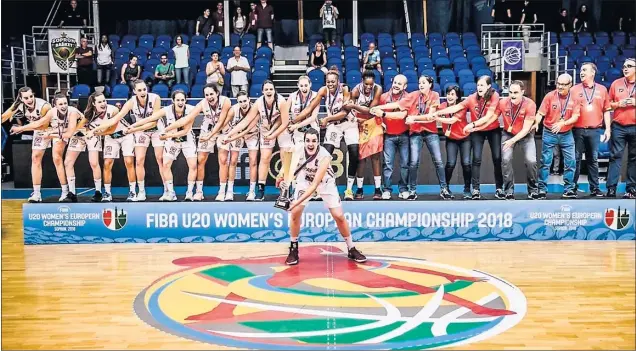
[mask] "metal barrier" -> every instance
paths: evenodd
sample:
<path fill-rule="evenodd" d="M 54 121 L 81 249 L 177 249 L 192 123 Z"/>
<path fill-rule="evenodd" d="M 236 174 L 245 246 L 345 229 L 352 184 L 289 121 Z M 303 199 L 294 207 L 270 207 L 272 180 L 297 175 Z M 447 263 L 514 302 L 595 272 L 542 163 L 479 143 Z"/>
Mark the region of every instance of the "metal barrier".
<path fill-rule="evenodd" d="M 542 42 L 541 47 L 543 47 L 543 35 L 545 32 L 545 25 L 541 23 L 536 24 L 512 24 L 481 24 L 481 39 L 482 51 L 489 55 L 493 53 L 492 51 L 500 44 L 502 40 L 508 40 L 523 39 L 525 43 L 525 49 L 527 50 L 530 42 Z"/>
<path fill-rule="evenodd" d="M 568 73 L 573 77 L 573 84 L 576 84 L 576 69 L 573 67 L 569 67 L 568 59 L 568 55 L 560 55 L 560 44 L 557 42 L 553 43 L 549 32 L 544 34 L 543 42 L 546 44 L 543 48 L 543 55 L 546 60 L 547 66 L 547 70 L 546 68 L 548 84 L 555 84 L 559 74 Z"/>

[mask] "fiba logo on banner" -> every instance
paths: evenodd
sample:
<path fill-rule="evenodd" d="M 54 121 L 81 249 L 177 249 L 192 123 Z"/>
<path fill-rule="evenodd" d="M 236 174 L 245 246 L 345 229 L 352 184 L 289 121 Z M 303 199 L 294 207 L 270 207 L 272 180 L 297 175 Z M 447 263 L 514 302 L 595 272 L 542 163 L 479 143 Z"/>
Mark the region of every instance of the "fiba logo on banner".
<path fill-rule="evenodd" d="M 605 210 L 604 222 L 607 227 L 614 230 L 622 230 L 628 227 L 631 217 L 630 211 L 624 208 L 622 210 L 620 206 L 617 208 L 609 208 Z"/>
<path fill-rule="evenodd" d="M 102 217 L 102 221 L 105 226 L 109 229 L 115 231 L 122 229 L 126 225 L 127 221 L 127 217 L 128 213 L 124 210 L 116 207 L 114 208 L 108 208 L 103 210 Z"/>
<path fill-rule="evenodd" d="M 521 40 L 510 40 L 508 41 L 502 41 L 502 45 L 501 54 L 503 61 L 503 71 L 523 71 L 524 46 L 524 42 Z"/>

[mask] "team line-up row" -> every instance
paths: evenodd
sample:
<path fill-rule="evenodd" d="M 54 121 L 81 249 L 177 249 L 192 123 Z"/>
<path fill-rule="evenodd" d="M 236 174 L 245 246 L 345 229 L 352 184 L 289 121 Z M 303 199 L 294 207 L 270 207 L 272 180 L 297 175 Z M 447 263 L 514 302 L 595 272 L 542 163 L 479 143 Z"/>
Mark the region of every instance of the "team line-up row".
<path fill-rule="evenodd" d="M 484 142 L 488 139 L 493 159 L 497 199 L 514 199 L 513 149 L 519 145 L 524 151 L 529 199 L 546 198 L 548 175 L 555 147 L 559 147 L 564 159 L 564 198 L 576 198 L 582 155 L 586 156 L 591 196 L 604 196 L 599 187 L 597 153 L 599 142 L 610 142 L 611 154 L 606 196 L 615 197 L 624 149 L 628 148 L 627 198 L 636 198 L 636 163 L 635 60 L 627 58 L 623 67 L 624 77 L 616 80 L 609 90 L 594 81 L 597 67 L 592 63 L 583 64 L 580 71 L 581 84 L 572 87 L 572 77 L 566 73 L 558 77 L 556 90 L 547 94 L 538 110 L 534 101 L 524 96 L 524 82 L 514 80 L 509 87 L 509 96 L 502 99 L 492 87 L 489 75 L 478 78 L 477 92 L 461 100 L 460 88 L 453 86 L 447 89 L 444 104 L 433 89 L 434 79 L 425 75 L 419 78 L 419 91 L 406 93 L 407 78 L 401 75 L 395 77 L 390 91 L 386 92 L 375 82 L 373 72 L 364 72 L 361 83 L 351 89 L 341 83 L 338 72 L 333 70 L 327 74 L 325 86 L 314 92 L 307 76 L 299 77 L 297 91 L 286 98 L 277 93 L 273 81 L 263 83 L 263 95 L 252 104 L 245 91 L 239 94 L 235 106 L 212 85 L 204 86 L 204 99 L 194 106 L 186 104 L 186 94 L 177 90 L 172 95 L 172 104 L 162 108 L 159 95 L 149 93 L 145 83 L 139 79 L 134 85 L 134 96 L 119 109 L 108 104 L 103 94 L 93 92 L 83 113 L 70 105 L 65 95 L 56 95 L 52 105 L 35 96 L 29 87 L 21 88 L 15 102 L 2 116 L 3 123 L 18 113 L 27 118 L 27 125 L 11 127 L 11 134 L 33 131 L 32 152 L 32 180 L 34 190 L 29 202 L 41 202 L 42 158 L 46 149 L 53 146 L 53 159 L 62 190 L 60 201 L 76 202 L 74 164 L 80 153 L 88 149 L 96 191 L 91 201 L 111 201 L 112 163 L 123 153 L 130 189 L 128 201 L 146 201 L 144 164 L 147 149 L 152 143 L 164 187 L 163 201 L 176 201 L 171 165 L 182 152 L 189 168 L 185 201 L 202 201 L 205 164 L 210 153 L 218 150 L 220 187 L 216 201 L 230 201 L 234 199 L 233 182 L 240 149 L 245 145 L 249 151 L 250 187 L 246 200 L 263 201 L 273 148 L 277 142 L 282 153 L 289 154 L 304 143 L 305 132 L 310 129 L 326 128 L 323 148 L 332 155 L 344 137 L 348 150 L 347 184 L 344 200 L 362 199 L 364 159 L 372 162 L 375 190 L 374 199 L 391 199 L 395 154 L 400 154 L 399 199 L 417 199 L 416 189 L 420 152 L 425 143 L 429 150 L 440 185 L 440 196 L 445 199 L 455 198 L 448 187 L 459 153 L 464 177 L 464 199 L 480 199 L 480 169 Z M 538 170 L 534 134 L 542 121 L 544 125 L 540 166 Z M 440 123 L 446 138 L 447 164 L 442 161 L 437 124 Z M 198 140 L 192 129 L 195 117 L 204 115 Z M 318 119 L 318 107 L 324 98 L 328 116 Z M 103 177 L 99 162 L 100 151 L 104 159 Z"/>

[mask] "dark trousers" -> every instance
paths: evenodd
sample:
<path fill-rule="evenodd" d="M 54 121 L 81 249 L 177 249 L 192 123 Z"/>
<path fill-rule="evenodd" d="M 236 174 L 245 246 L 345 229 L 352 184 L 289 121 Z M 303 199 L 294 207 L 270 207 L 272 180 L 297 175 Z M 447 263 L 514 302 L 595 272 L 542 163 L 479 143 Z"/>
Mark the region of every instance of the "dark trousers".
<path fill-rule="evenodd" d="M 461 140 L 457 140 L 446 138 L 446 142 L 445 142 L 447 157 L 445 168 L 445 173 L 446 183 L 449 184 L 455 167 L 457 162 L 457 155 L 460 154 L 461 159 L 461 163 L 464 181 L 464 192 L 470 192 L 471 178 L 471 171 L 472 167 L 471 160 L 471 141 L 468 137 Z"/>
<path fill-rule="evenodd" d="M 623 126 L 617 123 L 611 123 L 610 155 L 610 161 L 608 173 L 607 186 L 608 189 L 615 189 L 619 180 L 623 156 L 625 148 L 628 148 L 627 172 L 626 187 L 627 192 L 636 191 L 636 125 L 627 126 Z"/>
<path fill-rule="evenodd" d="M 598 151 L 600 140 L 601 130 L 598 128 L 574 128 L 573 130 L 575 142 L 576 166 L 574 177 L 575 188 L 578 189 L 578 181 L 580 173 L 583 153 L 585 153 L 588 173 L 588 179 L 590 191 L 593 191 L 599 189 Z"/>
<path fill-rule="evenodd" d="M 484 142 L 488 140 L 491 151 L 491 155 L 493 160 L 495 181 L 497 189 L 502 189 L 503 185 L 501 142 L 501 128 L 488 131 L 480 131 L 471 133 L 471 141 L 473 150 L 472 171 L 472 180 L 473 190 L 480 190 L 480 172 Z"/>

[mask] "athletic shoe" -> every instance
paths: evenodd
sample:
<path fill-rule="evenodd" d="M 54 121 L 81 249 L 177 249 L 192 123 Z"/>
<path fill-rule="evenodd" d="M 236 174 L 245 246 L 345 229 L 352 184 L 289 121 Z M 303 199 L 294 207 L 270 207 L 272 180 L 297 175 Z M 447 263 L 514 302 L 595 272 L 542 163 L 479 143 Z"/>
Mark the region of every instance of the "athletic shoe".
<path fill-rule="evenodd" d="M 289 249 L 289 253 L 285 262 L 286 265 L 294 265 L 298 264 L 299 260 L 298 246 L 298 242 L 291 242 Z"/>
<path fill-rule="evenodd" d="M 162 202 L 165 201 L 169 201 L 169 192 L 168 192 L 164 190 L 164 192 L 160 198 L 158 200 Z"/>
<path fill-rule="evenodd" d="M 197 191 L 194 195 L 193 197 L 193 201 L 202 201 L 204 198 L 203 192 L 201 192 Z"/>
<path fill-rule="evenodd" d="M 362 188 L 358 188 L 357 190 L 354 198 L 357 200 L 361 200 L 364 199 L 364 193 Z"/>
<path fill-rule="evenodd" d="M 390 200 L 391 198 L 391 192 L 389 191 L 384 191 L 382 194 L 382 200 Z"/>
<path fill-rule="evenodd" d="M 616 198 L 617 194 L 616 193 L 616 189 L 614 188 L 609 188 L 607 192 L 605 196 L 605 197 L 612 198 Z"/>
<path fill-rule="evenodd" d="M 636 199 L 636 189 L 632 189 L 631 191 L 626 193 L 623 195 L 623 199 Z"/>
<path fill-rule="evenodd" d="M 184 201 L 190 202 L 193 201 L 193 196 L 192 192 L 186 192 L 185 196 Z"/>
<path fill-rule="evenodd" d="M 500 199 L 501 200 L 506 199 L 506 195 L 503 189 L 496 189 L 495 196 L 496 199 Z"/>
<path fill-rule="evenodd" d="M 440 192 L 440 197 L 445 200 L 449 200 L 454 199 L 454 197 L 451 192 L 450 192 L 448 188 L 442 188 Z"/>
<path fill-rule="evenodd" d="M 417 199 L 418 197 L 417 192 L 416 194 L 416 190 L 411 190 L 409 193 L 409 197 L 408 195 L 407 200 L 411 200 L 412 201 Z"/>
<path fill-rule="evenodd" d="M 137 200 L 137 194 L 131 191 L 128 196 L 126 200 L 128 202 L 136 202 Z"/>
<path fill-rule="evenodd" d="M 410 192 L 406 191 L 401 191 L 403 192 L 400 192 L 398 196 L 400 199 L 404 199 L 404 200 L 408 199 L 409 195 L 410 197 Z"/>
<path fill-rule="evenodd" d="M 60 202 L 71 203 L 69 202 L 77 203 L 78 201 L 77 196 L 71 192 L 67 193 L 67 197 Z"/>
<path fill-rule="evenodd" d="M 471 199 L 472 197 L 471 193 L 470 188 L 464 188 L 463 193 L 463 199 L 466 200 Z"/>
<path fill-rule="evenodd" d="M 600 189 L 596 189 L 592 191 L 591 190 L 590 196 L 593 197 L 603 197 L 604 195 L 601 191 Z"/>
<path fill-rule="evenodd" d="M 246 201 L 255 201 L 255 192 L 252 191 L 248 192 L 248 193 L 246 197 Z"/>
<path fill-rule="evenodd" d="M 543 192 L 539 192 L 537 195 L 536 199 L 539 200 L 545 200 L 547 198 L 547 194 Z"/>
<path fill-rule="evenodd" d="M 232 192 L 226 192 L 224 201 L 233 201 L 234 199 L 234 193 Z"/>
<path fill-rule="evenodd" d="M 135 202 L 136 201 L 146 201 L 146 194 L 145 190 L 142 190 L 137 194 Z"/>
<path fill-rule="evenodd" d="M 348 252 L 348 258 L 355 261 L 355 262 L 362 263 L 367 261 L 367 258 L 359 251 L 358 251 L 356 247 L 352 247 Z"/>
<path fill-rule="evenodd" d="M 101 202 L 102 198 L 103 198 L 102 195 L 101 191 L 97 190 L 96 190 L 92 198 L 91 197 L 91 202 Z"/>
<path fill-rule="evenodd" d="M 509 193 L 505 195 L 505 199 L 508 200 L 515 200 L 515 197 L 513 193 Z"/>
<path fill-rule="evenodd" d="M 539 194 L 536 192 L 532 192 L 528 194 L 528 199 L 533 200 L 538 199 Z"/>
<path fill-rule="evenodd" d="M 382 198 L 382 192 L 380 188 L 375 188 L 374 194 L 373 196 L 373 200 L 381 200 Z"/>
<path fill-rule="evenodd" d="M 172 202 L 177 201 L 177 197 L 175 192 L 173 190 L 172 192 L 168 192 L 168 197 L 167 201 L 168 201 Z"/>
<path fill-rule="evenodd" d="M 28 199 L 28 202 L 31 203 L 38 203 L 42 202 L 41 193 L 37 193 L 33 192 Z"/>
<path fill-rule="evenodd" d="M 112 197 L 111 193 L 107 192 L 104 192 L 102 197 L 101 202 L 110 202 L 112 201 Z"/>
<path fill-rule="evenodd" d="M 70 192 L 62 192 L 60 197 L 58 201 L 59 202 L 71 202 L 69 201 L 65 201 L 65 200 L 67 197 L 69 193 Z"/>
<path fill-rule="evenodd" d="M 256 201 L 262 201 L 264 200 L 265 192 L 264 186 L 259 186 L 256 192 L 255 202 Z"/>
<path fill-rule="evenodd" d="M 565 191 L 567 192 L 563 193 L 562 198 L 572 199 L 573 198 L 577 198 L 577 193 L 574 191 Z"/>
<path fill-rule="evenodd" d="M 480 200 L 481 198 L 480 190 L 474 189 L 473 190 L 471 195 L 471 199 L 474 200 Z"/>
<path fill-rule="evenodd" d="M 349 189 L 346 189 L 344 195 L 344 200 L 346 201 L 350 201 L 354 199 L 353 191 Z"/>
<path fill-rule="evenodd" d="M 219 192 L 216 198 L 215 197 L 215 201 L 219 201 L 221 202 L 225 201 L 225 192 Z"/>

